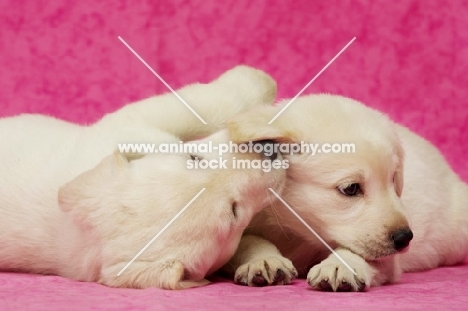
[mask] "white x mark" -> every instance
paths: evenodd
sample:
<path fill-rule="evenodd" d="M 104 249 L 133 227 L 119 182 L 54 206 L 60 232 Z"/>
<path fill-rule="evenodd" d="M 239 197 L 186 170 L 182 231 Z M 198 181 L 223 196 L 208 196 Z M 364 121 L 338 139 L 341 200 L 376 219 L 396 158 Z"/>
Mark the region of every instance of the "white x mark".
<path fill-rule="evenodd" d="M 191 107 L 187 103 L 184 99 L 177 94 L 174 89 L 170 88 L 172 87 L 166 83 L 164 79 L 143 60 L 126 42 L 126 41 L 119 36 L 118 38 L 135 56 L 153 73 L 170 91 L 188 108 L 203 124 L 207 124 L 202 117 L 198 115 L 196 111 Z"/>
<path fill-rule="evenodd" d="M 295 212 L 278 194 L 271 188 L 268 189 L 287 207 L 304 225 L 318 238 L 320 242 L 321 242 L 348 268 L 355 276 L 357 274 L 344 260 L 340 255 L 333 250 L 323 238 L 321 238 L 319 234 L 308 225 L 300 215 Z"/>
<path fill-rule="evenodd" d="M 131 261 L 127 263 L 117 275 L 120 276 L 137 258 L 155 241 L 172 223 L 190 206 L 206 189 L 207 188 L 203 188 L 199 193 L 188 202 L 186 206 L 175 215 L 151 240 L 135 255 Z"/>
<path fill-rule="evenodd" d="M 306 84 L 306 86 L 301 89 L 298 94 L 285 105 L 268 123 L 268 124 L 272 124 L 293 102 L 294 101 L 302 94 L 304 90 L 308 88 L 328 67 L 349 47 L 356 38 L 357 37 L 353 37 L 353 39 L 334 56 L 317 74 Z"/>

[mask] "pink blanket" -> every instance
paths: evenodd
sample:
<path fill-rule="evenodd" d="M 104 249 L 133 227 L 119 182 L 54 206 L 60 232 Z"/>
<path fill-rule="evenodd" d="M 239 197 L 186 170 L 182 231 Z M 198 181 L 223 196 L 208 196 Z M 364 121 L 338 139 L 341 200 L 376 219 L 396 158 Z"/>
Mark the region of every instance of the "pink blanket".
<path fill-rule="evenodd" d="M 383 111 L 437 145 L 455 170 L 464 180 L 468 180 L 468 2 L 441 0 L 416 1 L 320 1 L 298 0 L 284 1 L 212 0 L 138 1 L 43 1 L 5 0 L 0 2 L 0 116 L 9 116 L 23 112 L 44 113 L 80 123 L 89 123 L 129 102 L 167 91 L 161 83 L 117 38 L 122 37 L 174 88 L 196 81 L 206 82 L 228 69 L 242 63 L 265 70 L 278 81 L 280 98 L 292 97 L 315 76 L 330 59 L 353 38 L 358 38 L 304 93 L 330 92 L 355 98 Z M 302 310 L 321 309 L 435 309 L 467 309 L 468 265 L 404 275 L 399 284 L 372 289 L 367 293 L 324 293 L 308 290 L 304 280 L 298 280 L 291 287 L 251 288 L 233 285 L 230 281 L 217 279 L 215 283 L 203 288 L 184 291 L 113 289 L 98 285 L 76 282 L 58 277 L 0 273 L 0 309 L 60 310 L 83 309 L 135 310 L 236 309 Z"/>
<path fill-rule="evenodd" d="M 255 288 L 235 285 L 228 280 L 214 279 L 215 283 L 200 288 L 181 291 L 167 291 L 154 288 L 143 290 L 110 288 L 94 283 L 84 283 L 53 276 L 42 276 L 4 273 L 0 275 L 0 310 L 110 310 L 114 311 L 149 310 L 270 310 L 403 310 L 468 310 L 468 266 L 443 268 L 421 273 L 406 273 L 400 283 L 395 285 L 373 288 L 364 293 L 335 293 L 310 290 L 305 280 L 298 280 L 288 286 Z"/>

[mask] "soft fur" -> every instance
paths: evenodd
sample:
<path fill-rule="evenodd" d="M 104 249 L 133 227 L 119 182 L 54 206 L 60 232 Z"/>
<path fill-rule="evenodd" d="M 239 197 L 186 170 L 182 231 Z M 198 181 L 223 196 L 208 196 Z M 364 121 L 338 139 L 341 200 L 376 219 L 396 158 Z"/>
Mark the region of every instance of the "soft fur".
<path fill-rule="evenodd" d="M 298 154 L 286 157 L 290 162 L 283 199 L 304 218 L 309 225 L 355 270 L 356 276 L 324 247 L 320 241 L 298 221 L 282 203 L 278 202 L 266 208 L 254 218 L 235 255 L 224 269 L 235 275 L 235 282 L 252 286 L 276 284 L 274 276 L 286 274 L 284 284 L 296 275 L 291 268 L 290 259 L 301 275 L 307 278 L 310 285 L 316 289 L 339 291 L 356 291 L 396 281 L 402 271 L 415 271 L 460 263 L 468 254 L 468 188 L 451 169 L 436 148 L 428 142 L 405 128 L 392 122 L 384 115 L 348 98 L 329 95 L 312 95 L 298 98 L 271 125 L 267 124 L 288 101 L 284 101 L 277 107 L 264 107 L 235 117 L 229 125 L 235 140 L 273 139 L 285 143 L 354 143 L 357 149 L 354 154 L 317 153 L 316 155 Z M 397 250 L 392 240 L 392 234 L 410 228 L 414 236 L 409 248 Z M 338 190 L 353 183 L 359 183 L 363 191 L 355 196 L 346 196 Z"/>
<path fill-rule="evenodd" d="M 146 155 L 113 153 L 119 143 L 177 143 L 210 134 L 218 130 L 229 116 L 252 107 L 273 103 L 277 86 L 270 77 L 257 70 L 242 66 L 227 72 L 210 84 L 193 84 L 177 91 L 209 125 L 204 125 L 172 94 L 161 95 L 128 105 L 90 126 L 80 126 L 41 115 L 24 115 L 0 120 L 1 161 L 0 166 L 0 269 L 5 270 L 58 275 L 84 281 L 96 281 L 110 286 L 143 288 L 154 286 L 170 289 L 184 288 L 206 284 L 205 277 L 227 262 L 235 251 L 243 230 L 256 212 L 268 203 L 268 188 L 272 187 L 280 191 L 285 175 L 284 170 L 273 170 L 268 173 L 253 169 L 188 170 L 186 166 L 189 154 L 156 154 Z M 170 227 L 119 276 L 118 272 L 203 188 L 207 188 Z M 229 142 L 229 132 L 222 130 L 205 139 L 219 143 Z M 227 154 L 223 156 L 230 162 L 232 156 L 249 159 L 262 158 L 260 154 Z"/>

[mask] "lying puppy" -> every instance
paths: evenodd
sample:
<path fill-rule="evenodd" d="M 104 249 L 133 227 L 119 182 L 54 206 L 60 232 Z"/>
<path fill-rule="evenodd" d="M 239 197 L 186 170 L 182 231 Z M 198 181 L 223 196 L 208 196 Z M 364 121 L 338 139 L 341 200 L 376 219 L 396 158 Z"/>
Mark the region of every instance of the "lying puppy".
<path fill-rule="evenodd" d="M 356 276 L 308 230 L 291 213 L 280 201 L 266 208 L 254 218 L 235 255 L 224 269 L 235 275 L 235 282 L 252 286 L 274 284 L 275 274 L 287 274 L 282 283 L 288 283 L 295 275 L 288 257 L 313 288 L 337 291 L 359 291 L 371 286 L 394 282 L 402 271 L 415 271 L 460 263 L 468 254 L 468 188 L 451 169 L 434 146 L 405 128 L 393 123 L 385 116 L 353 100 L 338 96 L 326 95 L 314 95 L 299 98 L 270 125 L 266 124 L 281 110 L 285 102 L 276 107 L 265 107 L 236 116 L 229 125 L 235 140 L 243 141 L 247 140 L 270 139 L 286 143 L 355 143 L 355 153 L 323 153 L 305 153 L 288 156 L 290 166 L 287 173 L 287 183 L 282 198 L 355 270 Z"/>
<path fill-rule="evenodd" d="M 179 92 L 206 121 L 208 125 L 202 123 L 170 93 L 128 105 L 91 126 L 83 127 L 40 115 L 24 115 L 0 120 L 1 145 L 0 182 L 0 234 L 2 238 L 0 250 L 0 269 L 5 270 L 58 275 L 82 281 L 96 281 L 109 286 L 144 288 L 152 286 L 169 289 L 178 289 L 206 284 L 204 277 L 222 266 L 234 253 L 242 233 L 254 214 L 267 204 L 269 186 L 281 190 L 285 175 L 282 169 L 265 172 L 261 170 L 236 169 L 200 170 L 189 170 L 186 163 L 195 155 L 183 154 L 152 154 L 146 155 L 113 153 L 119 143 L 176 143 L 217 130 L 229 116 L 251 107 L 271 103 L 276 89 L 274 81 L 263 73 L 246 67 L 236 67 L 208 85 L 196 84 L 182 88 Z M 168 229 L 119 276 L 119 272 L 202 188 L 207 188 Z M 216 143 L 229 142 L 229 133 L 223 129 L 204 140 Z M 226 154 L 223 159 L 229 163 L 232 157 L 247 159 L 266 158 L 260 154 Z"/>

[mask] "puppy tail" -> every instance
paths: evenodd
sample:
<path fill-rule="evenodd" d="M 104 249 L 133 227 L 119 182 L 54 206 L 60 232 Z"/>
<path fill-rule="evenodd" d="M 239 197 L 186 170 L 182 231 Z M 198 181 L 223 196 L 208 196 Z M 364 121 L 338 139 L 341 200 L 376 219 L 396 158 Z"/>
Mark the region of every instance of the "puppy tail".
<path fill-rule="evenodd" d="M 259 70 L 245 66 L 238 66 L 226 72 L 210 83 L 206 84 L 198 83 L 186 86 L 176 91 L 177 95 L 170 92 L 163 95 L 153 97 L 128 105 L 117 111 L 104 117 L 99 123 L 107 128 L 112 128 L 137 125 L 154 127 L 170 133 L 185 141 L 197 139 L 211 134 L 224 127 L 225 122 L 237 113 L 248 110 L 254 107 L 266 105 L 272 105 L 275 99 L 277 87 L 275 81 L 267 74 Z"/>

